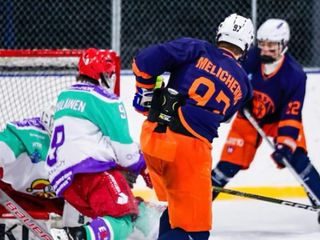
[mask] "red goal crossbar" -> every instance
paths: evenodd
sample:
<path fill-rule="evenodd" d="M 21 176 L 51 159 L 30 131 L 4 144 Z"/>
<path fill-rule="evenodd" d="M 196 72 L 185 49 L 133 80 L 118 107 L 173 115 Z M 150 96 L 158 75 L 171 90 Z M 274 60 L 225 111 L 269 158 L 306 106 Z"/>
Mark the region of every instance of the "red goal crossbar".
<path fill-rule="evenodd" d="M 79 57 L 80 57 L 84 50 L 85 49 L 32 49 L 14 50 L 10 50 L 0 49 L 0 59 L 3 58 L 57 58 L 76 58 L 76 62 L 77 62 Z M 121 57 L 117 56 L 116 63 L 116 76 L 115 93 L 120 96 L 120 77 L 121 63 L 120 58 Z"/>
<path fill-rule="evenodd" d="M 0 57 L 80 57 L 84 50 L 74 49 L 68 49 L 56 50 L 52 49 L 36 50 L 38 49 L 30 50 L 8 50 L 0 49 Z"/>
<path fill-rule="evenodd" d="M 31 211 L 27 211 L 28 214 L 33 218 L 39 220 L 49 220 L 50 218 L 50 213 L 46 212 Z M 8 211 L 4 209 L 0 209 L 0 219 L 15 219 L 16 217 Z"/>

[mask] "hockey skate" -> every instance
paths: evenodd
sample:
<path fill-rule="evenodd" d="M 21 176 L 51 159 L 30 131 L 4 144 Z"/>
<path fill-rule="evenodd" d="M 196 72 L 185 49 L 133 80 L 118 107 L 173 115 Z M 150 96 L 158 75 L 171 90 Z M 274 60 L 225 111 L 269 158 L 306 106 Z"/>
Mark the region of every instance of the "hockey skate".
<path fill-rule="evenodd" d="M 51 230 L 51 234 L 54 240 L 65 240 L 74 239 L 70 236 L 69 238 L 68 234 L 65 229 L 52 228 Z"/>
<path fill-rule="evenodd" d="M 51 230 L 51 234 L 54 240 L 86 240 L 86 236 L 85 229 L 82 227 L 78 227 L 70 228 L 66 227 L 64 228 L 59 229 L 57 228 L 52 228 Z"/>

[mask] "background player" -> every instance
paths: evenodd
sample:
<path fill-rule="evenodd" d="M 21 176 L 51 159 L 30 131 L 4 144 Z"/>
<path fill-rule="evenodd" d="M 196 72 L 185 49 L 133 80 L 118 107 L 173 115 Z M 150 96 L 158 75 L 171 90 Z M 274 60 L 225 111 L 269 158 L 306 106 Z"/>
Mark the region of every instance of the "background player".
<path fill-rule="evenodd" d="M 274 142 L 276 150 L 271 155 L 279 169 L 285 167 L 282 161 L 285 156 L 291 165 L 298 174 L 319 200 L 320 198 L 320 178 L 318 173 L 310 161 L 307 152 L 306 142 L 302 124 L 302 113 L 305 94 L 306 82 L 306 75 L 298 64 L 287 51 L 290 34 L 288 23 L 284 20 L 280 19 L 269 19 L 260 26 L 257 33 L 258 46 L 251 49 L 243 66 L 244 68 L 251 77 L 251 83 L 253 87 L 254 93 L 253 99 L 248 106 L 248 109 L 267 135 L 274 138 Z M 240 111 L 235 119 L 233 123 L 226 142 L 222 151 L 220 161 L 212 172 L 212 185 L 222 187 L 242 169 L 248 169 L 262 140 L 256 130 Z M 213 192 L 213 200 L 218 194 Z M 318 205 L 315 201 L 311 200 L 313 205 Z M 240 142 L 244 144 L 237 144 Z"/>
<path fill-rule="evenodd" d="M 148 116 L 147 120 L 143 123 L 140 142 L 158 199 L 162 201 L 168 201 L 168 208 L 163 214 L 160 220 L 159 240 L 165 240 L 169 239 L 184 240 L 194 239 L 201 240 L 208 239 L 212 227 L 211 200 L 211 186 L 210 173 L 212 165 L 211 148 L 212 139 L 218 137 L 218 128 L 221 122 L 227 121 L 238 109 L 242 103 L 251 98 L 252 94 L 248 78 L 246 74 L 237 61 L 248 49 L 253 41 L 254 31 L 251 20 L 233 13 L 220 24 L 216 37 L 217 47 L 205 41 L 191 38 L 182 38 L 174 41 L 152 46 L 139 52 L 133 60 L 132 68 L 136 78 L 136 85 L 137 91 L 133 103 L 136 110 Z M 166 88 L 154 90 L 157 77 L 166 71 L 170 72 L 171 74 Z M 153 94 L 150 111 L 150 99 Z"/>

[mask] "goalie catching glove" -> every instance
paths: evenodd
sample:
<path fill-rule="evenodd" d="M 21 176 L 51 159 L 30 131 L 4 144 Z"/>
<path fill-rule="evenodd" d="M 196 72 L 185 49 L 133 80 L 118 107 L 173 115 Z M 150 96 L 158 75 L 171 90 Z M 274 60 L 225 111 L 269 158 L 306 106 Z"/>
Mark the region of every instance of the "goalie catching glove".
<path fill-rule="evenodd" d="M 144 114 L 142 115 L 147 115 L 150 107 L 153 95 L 153 92 L 155 89 L 164 87 L 164 85 L 163 78 L 160 76 L 158 76 L 156 80 L 156 83 L 154 88 L 152 89 L 147 89 L 136 86 L 136 91 L 133 102 L 133 106 L 137 112 Z"/>

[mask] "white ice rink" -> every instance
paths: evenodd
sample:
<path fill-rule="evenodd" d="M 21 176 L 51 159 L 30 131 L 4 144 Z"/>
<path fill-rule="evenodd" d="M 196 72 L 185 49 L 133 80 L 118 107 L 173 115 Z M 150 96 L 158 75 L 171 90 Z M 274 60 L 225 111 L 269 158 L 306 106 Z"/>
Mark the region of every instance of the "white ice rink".
<path fill-rule="evenodd" d="M 317 213 L 301 209 L 270 203 L 252 200 L 244 201 L 217 201 L 213 203 L 213 211 L 214 215 L 213 224 L 213 228 L 210 239 L 214 240 L 257 240 L 255 239 L 264 240 L 316 240 L 320 240 L 320 226 L 317 221 Z M 290 199 L 290 201 L 294 201 L 309 204 L 308 199 Z"/>
<path fill-rule="evenodd" d="M 320 240 L 320 226 L 317 222 L 317 213 L 311 211 L 256 200 L 234 200 L 230 201 L 215 201 L 213 204 L 213 226 L 209 240 Z M 129 240 L 147 240 L 139 232 L 135 231 Z M 300 198 L 298 199 L 287 199 L 287 200 L 306 204 L 310 205 L 307 199 Z"/>

